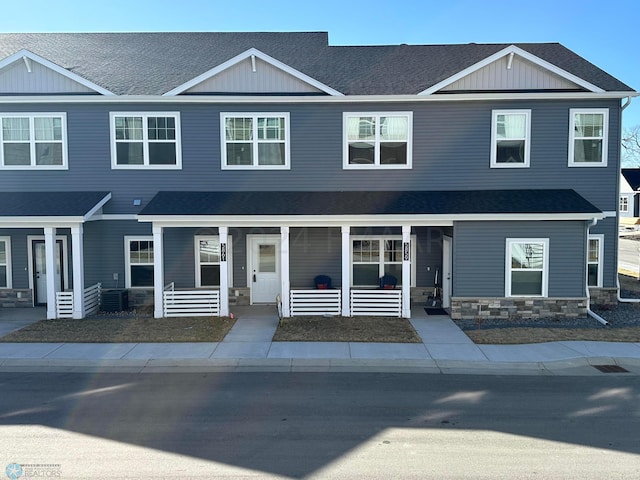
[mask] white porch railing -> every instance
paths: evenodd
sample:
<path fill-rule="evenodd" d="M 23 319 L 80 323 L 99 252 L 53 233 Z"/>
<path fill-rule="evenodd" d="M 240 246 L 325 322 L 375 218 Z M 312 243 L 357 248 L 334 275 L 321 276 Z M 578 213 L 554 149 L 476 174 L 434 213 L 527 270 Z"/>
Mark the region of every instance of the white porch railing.
<path fill-rule="evenodd" d="M 290 316 L 323 315 L 325 314 L 336 315 L 341 315 L 341 290 L 337 289 L 311 289 L 307 290 L 290 290 Z"/>
<path fill-rule="evenodd" d="M 73 318 L 74 304 L 74 300 L 73 291 L 66 291 L 62 292 L 56 292 L 56 318 Z M 85 316 L 93 314 L 97 312 L 99 308 L 101 300 L 101 284 L 98 283 L 84 289 L 83 293 L 85 310 Z"/>
<path fill-rule="evenodd" d="M 350 310 L 352 316 L 385 316 L 402 317 L 402 292 L 400 289 L 388 290 L 356 290 L 352 289 L 350 292 Z"/>
<path fill-rule="evenodd" d="M 163 293 L 163 313 L 165 317 L 205 316 L 220 316 L 220 292 L 217 290 L 166 290 Z"/>

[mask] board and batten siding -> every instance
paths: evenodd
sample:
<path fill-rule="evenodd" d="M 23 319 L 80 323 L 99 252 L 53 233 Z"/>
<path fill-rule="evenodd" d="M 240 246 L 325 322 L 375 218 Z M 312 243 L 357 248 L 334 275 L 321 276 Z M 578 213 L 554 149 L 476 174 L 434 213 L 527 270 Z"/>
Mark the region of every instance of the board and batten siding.
<path fill-rule="evenodd" d="M 574 221 L 516 222 L 457 222 L 454 226 L 453 297 L 505 297 L 506 238 L 549 238 L 549 272 L 548 297 L 559 297 L 580 298 L 585 296 L 586 260 L 585 254 L 586 242 L 586 222 Z"/>
<path fill-rule="evenodd" d="M 67 113 L 69 170 L 6 170 L 1 173 L 0 190 L 96 190 L 112 192 L 112 199 L 104 208 L 104 213 L 138 213 L 158 191 L 301 190 L 319 191 L 344 190 L 446 190 L 547 188 L 572 188 L 605 212 L 618 209 L 617 189 L 619 146 L 619 100 L 523 100 L 519 101 L 437 102 L 386 104 L 267 104 L 263 105 L 169 104 L 104 104 L 0 105 L 0 112 L 17 112 L 50 111 Z M 182 170 L 111 169 L 109 111 L 151 111 L 180 112 L 182 132 Z M 343 170 L 343 112 L 413 111 L 413 168 L 400 170 Z M 221 170 L 220 112 L 290 112 L 291 168 L 287 170 Z M 491 113 L 493 109 L 531 109 L 531 168 L 490 169 Z M 608 167 L 568 168 L 569 108 L 609 108 Z M 141 207 L 133 205 L 133 199 L 142 199 Z"/>
<path fill-rule="evenodd" d="M 31 94 L 36 91 L 39 94 L 77 94 L 96 93 L 95 91 L 53 70 L 46 67 L 35 61 L 29 61 L 31 72 L 28 72 L 24 61 L 21 59 L 8 66 L 0 72 L 0 94 L 4 95 L 19 94 Z"/>

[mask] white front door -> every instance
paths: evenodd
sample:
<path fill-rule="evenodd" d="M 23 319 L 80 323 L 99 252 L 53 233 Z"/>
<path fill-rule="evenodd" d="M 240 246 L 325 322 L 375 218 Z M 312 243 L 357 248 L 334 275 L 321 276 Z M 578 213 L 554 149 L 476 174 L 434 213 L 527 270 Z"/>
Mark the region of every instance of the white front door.
<path fill-rule="evenodd" d="M 452 238 L 444 235 L 443 240 L 443 258 L 442 263 L 443 267 L 442 272 L 442 304 L 443 308 L 450 308 L 450 301 L 452 290 Z"/>
<path fill-rule="evenodd" d="M 251 303 L 275 303 L 277 294 L 280 294 L 281 287 L 280 266 L 280 236 L 266 235 L 254 235 L 248 236 L 249 252 L 249 284 L 251 291 Z"/>
<path fill-rule="evenodd" d="M 33 274 L 34 278 L 33 282 L 35 293 L 36 304 L 47 304 L 47 278 L 45 244 L 44 240 L 32 240 Z M 55 251 L 56 266 L 55 277 L 55 286 L 56 292 L 62 291 L 63 287 L 62 280 L 62 267 L 63 263 L 62 254 L 62 240 L 57 240 Z"/>

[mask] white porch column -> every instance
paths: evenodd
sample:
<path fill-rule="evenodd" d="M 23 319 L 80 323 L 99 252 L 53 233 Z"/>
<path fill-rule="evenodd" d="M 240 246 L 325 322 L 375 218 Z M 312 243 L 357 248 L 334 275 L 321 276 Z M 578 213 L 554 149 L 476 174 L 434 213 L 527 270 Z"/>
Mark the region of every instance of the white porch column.
<path fill-rule="evenodd" d="M 281 243 L 280 241 L 281 248 L 280 256 L 281 264 L 281 288 L 282 310 L 282 315 L 286 318 L 290 316 L 290 270 L 289 266 L 290 262 L 290 234 L 289 236 L 290 227 L 286 226 L 281 226 Z"/>
<path fill-rule="evenodd" d="M 47 304 L 47 319 L 54 319 L 57 317 L 56 306 L 56 257 L 54 252 L 56 251 L 56 229 L 51 227 L 44 227 L 45 247 L 45 265 L 47 274 L 46 277 Z"/>
<path fill-rule="evenodd" d="M 164 278 L 163 265 L 163 228 L 155 225 L 153 227 L 153 241 L 154 263 L 154 318 L 161 318 L 164 316 L 163 305 Z"/>
<path fill-rule="evenodd" d="M 83 225 L 79 224 L 76 226 L 72 226 L 71 230 L 72 238 L 72 252 L 73 274 L 73 319 L 81 319 L 85 317 L 84 294 L 83 241 Z"/>
<path fill-rule="evenodd" d="M 220 316 L 229 316 L 229 301 L 228 268 L 228 227 L 219 227 L 220 259 Z"/>
<path fill-rule="evenodd" d="M 410 241 L 411 225 L 403 225 L 402 228 L 403 255 L 402 270 L 402 318 L 411 318 L 410 303 L 411 262 L 411 248 Z"/>
<path fill-rule="evenodd" d="M 347 317 L 351 316 L 350 305 L 350 289 L 351 277 L 350 254 L 351 250 L 350 239 L 350 226 L 341 226 L 342 240 L 342 276 L 341 280 L 342 290 L 342 316 Z"/>

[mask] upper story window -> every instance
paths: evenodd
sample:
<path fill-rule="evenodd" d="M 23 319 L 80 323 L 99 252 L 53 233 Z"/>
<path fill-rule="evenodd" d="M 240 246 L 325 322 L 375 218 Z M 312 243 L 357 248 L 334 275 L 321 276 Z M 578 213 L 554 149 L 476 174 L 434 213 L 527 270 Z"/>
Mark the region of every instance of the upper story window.
<path fill-rule="evenodd" d="M 17 114 L 3 114 L 0 118 L 0 141 L 2 148 L 0 153 L 1 167 L 7 169 L 67 169 L 66 113 L 53 113 Z"/>
<path fill-rule="evenodd" d="M 494 110 L 492 114 L 491 157 L 491 168 L 500 168 L 529 167 L 530 161 L 530 122 L 531 110 L 506 110 L 498 111 Z"/>
<path fill-rule="evenodd" d="M 343 113 L 344 141 L 343 168 L 348 169 L 379 168 L 383 169 L 412 168 L 412 112 L 396 112 L 368 113 Z"/>
<path fill-rule="evenodd" d="M 111 142 L 112 168 L 133 169 L 143 168 L 156 169 L 174 169 L 181 168 L 180 120 L 179 113 L 152 112 L 148 113 L 128 112 L 118 113 L 113 111 L 110 115 L 111 125 Z"/>
<path fill-rule="evenodd" d="M 549 239 L 506 239 L 506 255 L 505 296 L 509 297 L 516 296 L 524 296 L 547 297 L 549 261 L 548 260 Z"/>
<path fill-rule="evenodd" d="M 289 113 L 221 113 L 221 123 L 222 169 L 290 169 L 290 154 Z"/>
<path fill-rule="evenodd" d="M 625 196 L 621 196 L 620 199 L 619 208 L 620 212 L 625 213 L 629 212 L 628 211 L 628 198 Z"/>
<path fill-rule="evenodd" d="M 570 109 L 569 150 L 569 166 L 577 166 L 581 167 L 596 166 L 607 166 L 607 148 L 608 126 L 608 109 Z"/>

